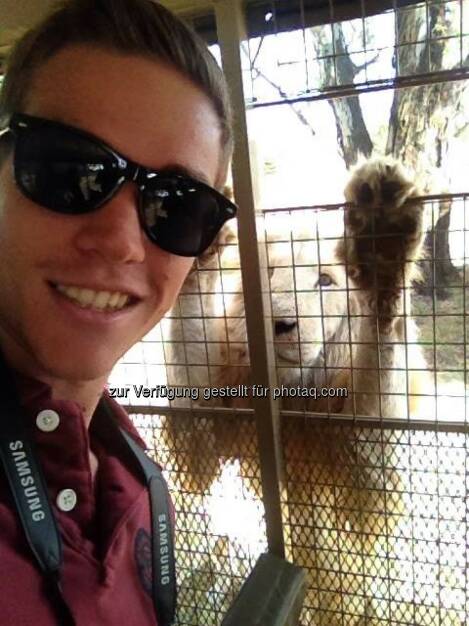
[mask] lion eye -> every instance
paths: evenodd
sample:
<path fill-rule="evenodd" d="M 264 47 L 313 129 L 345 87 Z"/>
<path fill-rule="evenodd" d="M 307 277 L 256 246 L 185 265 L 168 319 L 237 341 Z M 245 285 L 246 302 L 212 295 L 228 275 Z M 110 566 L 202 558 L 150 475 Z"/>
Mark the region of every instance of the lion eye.
<path fill-rule="evenodd" d="M 330 286 L 334 282 L 332 278 L 329 274 L 325 273 L 321 273 L 319 276 L 317 283 L 317 286 L 325 287 Z"/>

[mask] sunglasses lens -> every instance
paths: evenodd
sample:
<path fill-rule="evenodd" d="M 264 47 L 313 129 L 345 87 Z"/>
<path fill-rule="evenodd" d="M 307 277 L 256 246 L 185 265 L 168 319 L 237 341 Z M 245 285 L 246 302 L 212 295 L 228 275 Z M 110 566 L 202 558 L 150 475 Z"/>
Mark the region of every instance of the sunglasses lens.
<path fill-rule="evenodd" d="M 196 256 L 200 254 L 209 246 L 224 223 L 231 215 L 225 215 L 223 204 L 223 197 L 204 185 L 196 182 L 177 177 L 167 179 L 158 177 L 154 182 L 150 180 L 141 192 L 141 204 L 145 230 L 151 239 L 161 248 L 174 254 L 185 256 Z"/>
<path fill-rule="evenodd" d="M 18 134 L 15 150 L 15 176 L 18 186 L 28 198 L 45 207 L 58 212 L 72 214 L 85 213 L 94 209 L 110 197 L 118 184 L 120 175 L 118 159 L 99 145 L 77 133 L 63 129 L 42 127 L 22 129 Z"/>
<path fill-rule="evenodd" d="M 208 248 L 224 223 L 236 214 L 236 206 L 210 186 L 189 177 L 152 171 L 127 159 L 99 140 L 77 129 L 52 121 L 19 114 L 12 117 L 10 130 L 15 140 L 14 157 L 15 179 L 18 186 L 25 196 L 37 204 L 57 212 L 67 214 L 82 214 L 93 211 L 110 200 L 126 180 L 135 181 L 139 186 L 139 213 L 143 229 L 149 238 L 161 248 L 174 254 L 188 257 L 197 256 Z"/>

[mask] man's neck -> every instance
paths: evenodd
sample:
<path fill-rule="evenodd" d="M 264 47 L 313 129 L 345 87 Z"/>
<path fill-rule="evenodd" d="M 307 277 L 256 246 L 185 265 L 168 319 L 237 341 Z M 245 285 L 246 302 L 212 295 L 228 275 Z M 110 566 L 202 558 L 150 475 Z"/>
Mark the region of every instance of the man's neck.
<path fill-rule="evenodd" d="M 8 365 L 21 374 L 44 383 L 50 387 L 52 399 L 76 402 L 83 412 L 86 429 L 88 428 L 92 417 L 98 403 L 107 380 L 107 375 L 93 380 L 75 380 L 56 376 L 44 370 L 30 357 L 22 350 L 13 345 L 0 334 L 0 340 L 2 354 Z"/>
<path fill-rule="evenodd" d="M 51 379 L 47 377 L 41 377 L 41 380 L 50 386 L 51 390 L 52 398 L 59 400 L 72 401 L 77 403 L 80 407 L 83 413 L 86 427 L 88 428 L 92 417 L 101 396 L 106 380 L 107 379 L 88 381 L 72 381 L 55 379 Z"/>
<path fill-rule="evenodd" d="M 47 384 L 51 390 L 52 399 L 75 402 L 81 408 L 85 426 L 88 430 L 93 415 L 101 396 L 105 384 L 108 376 L 92 380 L 70 380 L 52 376 L 33 365 L 33 359 L 23 359 L 20 351 L 13 349 L 9 349 L 8 342 L 1 342 L 2 356 L 11 367 L 21 374 Z M 89 449 L 89 459 L 91 475 L 94 481 L 98 467 L 98 460 L 93 451 Z"/>

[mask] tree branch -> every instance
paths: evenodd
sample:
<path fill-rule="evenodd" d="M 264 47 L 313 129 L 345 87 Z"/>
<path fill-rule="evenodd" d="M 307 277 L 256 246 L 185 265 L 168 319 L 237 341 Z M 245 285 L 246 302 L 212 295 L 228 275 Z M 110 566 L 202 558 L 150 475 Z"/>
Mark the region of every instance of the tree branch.
<path fill-rule="evenodd" d="M 288 99 L 288 96 L 284 90 L 261 70 L 255 66 L 255 62 L 259 54 L 264 38 L 262 37 L 254 58 L 250 62 L 250 71 L 255 74 L 254 80 L 260 77 L 268 83 L 268 84 L 275 89 L 281 98 Z M 301 111 L 294 106 L 294 103 L 288 102 L 288 104 L 294 114 L 301 123 L 306 126 L 313 136 L 316 134 L 308 119 L 306 117 Z M 241 46 L 248 59 L 250 54 L 248 54 L 244 44 Z"/>

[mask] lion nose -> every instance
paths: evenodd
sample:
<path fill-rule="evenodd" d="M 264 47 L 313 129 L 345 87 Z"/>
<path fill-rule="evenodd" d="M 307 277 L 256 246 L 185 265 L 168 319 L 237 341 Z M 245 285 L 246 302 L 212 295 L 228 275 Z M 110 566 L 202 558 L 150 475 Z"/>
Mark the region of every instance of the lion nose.
<path fill-rule="evenodd" d="M 280 335 L 285 334 L 289 332 L 294 329 L 297 325 L 297 321 L 292 321 L 278 320 L 277 322 L 276 320 L 274 327 L 275 331 L 275 335 Z"/>

